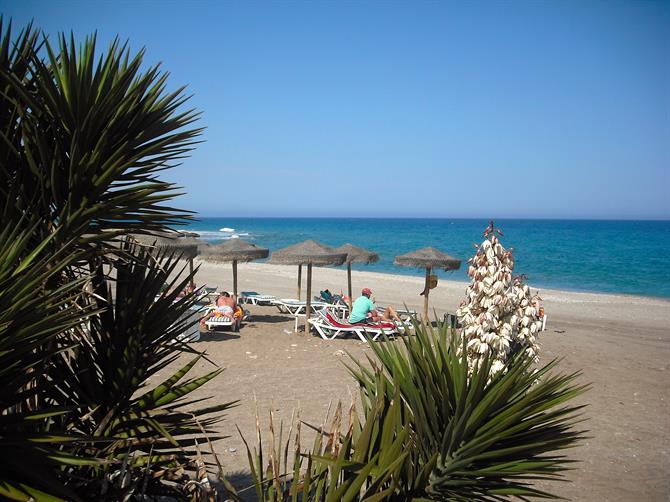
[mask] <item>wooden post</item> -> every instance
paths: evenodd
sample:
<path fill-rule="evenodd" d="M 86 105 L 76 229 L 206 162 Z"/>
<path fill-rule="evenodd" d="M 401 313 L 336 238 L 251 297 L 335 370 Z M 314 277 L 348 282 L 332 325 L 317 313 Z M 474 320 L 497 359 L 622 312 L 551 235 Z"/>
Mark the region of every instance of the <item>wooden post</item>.
<path fill-rule="evenodd" d="M 305 333 L 309 334 L 310 329 L 309 324 L 309 320 L 311 308 L 311 293 L 312 271 L 312 264 L 311 262 L 307 264 L 307 284 L 306 303 L 305 316 L 306 314 L 305 321 Z"/>
<path fill-rule="evenodd" d="M 352 290 L 351 269 L 351 262 L 348 262 L 347 265 L 348 288 L 349 304 L 350 310 L 351 312 L 353 301 L 352 294 Z"/>
<path fill-rule="evenodd" d="M 424 322 L 427 327 L 429 323 L 428 314 L 429 294 L 430 290 L 429 286 L 431 270 L 431 267 L 426 267 L 425 287 L 424 310 Z"/>
<path fill-rule="evenodd" d="M 191 257 L 190 256 L 189 261 L 190 283 L 192 288 L 195 289 L 194 275 L 193 258 Z"/>
<path fill-rule="evenodd" d="M 238 293 L 237 284 L 237 260 L 233 260 L 232 264 L 233 276 L 233 284 L 234 300 L 237 301 L 237 291 Z"/>
<path fill-rule="evenodd" d="M 303 265 L 299 264 L 298 268 L 298 272 L 297 291 L 297 300 L 300 300 L 301 292 L 301 280 L 302 270 L 302 266 Z"/>

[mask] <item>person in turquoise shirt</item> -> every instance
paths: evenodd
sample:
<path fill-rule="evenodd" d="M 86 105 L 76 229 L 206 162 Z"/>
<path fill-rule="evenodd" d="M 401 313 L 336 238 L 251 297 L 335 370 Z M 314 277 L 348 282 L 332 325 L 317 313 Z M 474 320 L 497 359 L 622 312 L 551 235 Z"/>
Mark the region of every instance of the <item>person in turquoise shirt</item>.
<path fill-rule="evenodd" d="M 349 323 L 358 323 L 368 321 L 376 322 L 396 320 L 396 321 L 401 322 L 401 321 L 395 310 L 390 306 L 387 307 L 384 313 L 380 315 L 375 308 L 374 302 L 370 298 L 373 292 L 368 288 L 364 288 L 362 291 L 362 295 L 354 301 L 349 319 Z"/>

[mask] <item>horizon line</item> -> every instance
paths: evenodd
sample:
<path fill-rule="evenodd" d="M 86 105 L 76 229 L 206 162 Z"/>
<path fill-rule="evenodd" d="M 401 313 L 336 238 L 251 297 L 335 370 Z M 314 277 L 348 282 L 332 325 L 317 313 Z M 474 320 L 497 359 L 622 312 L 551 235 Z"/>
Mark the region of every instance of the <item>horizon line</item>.
<path fill-rule="evenodd" d="M 386 219 L 419 220 L 479 220 L 496 221 L 515 220 L 538 221 L 613 221 L 660 222 L 670 222 L 670 217 L 590 217 L 499 217 L 495 218 L 487 217 L 458 217 L 436 216 L 342 216 L 338 215 L 328 216 L 275 216 L 258 215 L 250 216 L 228 215 L 200 215 L 196 212 L 193 220 L 202 219 L 223 219 L 227 218 L 250 219 L 315 219 L 331 219 L 354 220 L 373 219 L 382 220 Z"/>

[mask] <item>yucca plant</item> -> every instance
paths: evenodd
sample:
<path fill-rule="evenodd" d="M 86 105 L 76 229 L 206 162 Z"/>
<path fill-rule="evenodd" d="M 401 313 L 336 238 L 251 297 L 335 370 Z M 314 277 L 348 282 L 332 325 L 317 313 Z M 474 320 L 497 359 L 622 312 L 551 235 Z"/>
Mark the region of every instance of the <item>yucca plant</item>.
<path fill-rule="evenodd" d="M 212 435 L 211 426 L 220 421 L 220 413 L 234 404 L 229 402 L 197 408 L 192 406 L 202 400 L 190 401 L 188 395 L 222 372 L 216 369 L 196 378 L 184 379 L 202 356 L 179 339 L 196 321 L 189 314 L 197 298 L 192 294 L 176 300 L 177 292 L 182 291 L 190 279 L 178 270 L 179 262 L 171 256 L 153 253 L 126 242 L 119 258 L 112 262 L 115 289 L 98 267 L 92 279 L 91 304 L 101 312 L 73 331 L 74 336 L 82 342 L 75 350 L 60 352 L 56 362 L 56 372 L 62 376 L 62 385 L 52 385 L 48 397 L 55 402 L 71 403 L 76 406 L 82 419 L 73 425 L 98 442 L 85 448 L 88 453 L 109 461 L 78 475 L 93 480 L 82 483 L 79 492 L 115 501 L 121 495 L 109 481 L 122 473 L 126 480 L 122 493 L 168 493 L 169 489 L 159 484 L 162 479 L 181 480 L 185 470 L 196 470 L 193 462 L 196 452 L 193 436 L 211 435 L 210 440 L 221 439 L 221 435 Z M 178 358 L 184 350 L 195 354 L 189 362 L 149 390 L 148 382 Z M 163 284 L 168 284 L 168 293 L 160 294 Z M 178 496 L 182 488 L 177 486 L 173 493 Z"/>
<path fill-rule="evenodd" d="M 549 479 L 562 479 L 562 474 L 573 462 L 560 451 L 575 446 L 585 433 L 575 428 L 580 421 L 580 406 L 568 404 L 570 400 L 585 391 L 589 386 L 575 383 L 581 374 L 552 374 L 556 361 L 535 370 L 532 359 L 523 352 L 507 362 L 506 370 L 490 378 L 491 360 L 487 359 L 469 375 L 467 356 L 460 350 L 464 343 L 463 337 L 443 324 L 436 330 L 415 324 L 416 336 L 403 338 L 402 343 L 371 344 L 376 358 L 369 360 L 378 371 L 371 370 L 356 360 L 350 369 L 360 384 L 365 410 L 370 409 L 380 386 L 379 374 L 387 396 L 399 393 L 402 404 L 402 415 L 408 422 L 414 444 L 405 472 L 404 482 L 398 494 L 402 498 L 422 497 L 433 500 L 494 500 L 512 496 L 558 498 L 532 486 L 533 481 Z M 424 476 L 427 468 L 431 475 Z"/>
<path fill-rule="evenodd" d="M 365 363 L 353 359 L 349 369 L 361 387 L 362 419 L 351 411 L 348 429 L 342 433 L 340 413 L 336 413 L 330 432 L 321 426 L 311 450 L 301 451 L 297 438 L 295 453 L 289 462 L 287 441 L 281 465 L 281 450 L 272 437 L 264 455 L 259 431 L 257 450 L 252 454 L 248 446 L 249 462 L 257 498 L 263 501 L 372 500 L 503 500 L 511 498 L 560 498 L 533 486 L 538 480 L 559 480 L 573 462 L 561 452 L 578 444 L 585 432 L 577 429 L 581 407 L 568 402 L 589 387 L 575 383 L 580 373 L 566 375 L 554 374 L 556 360 L 536 370 L 532 358 L 523 352 L 506 362 L 506 370 L 490 378 L 491 361 L 486 358 L 478 368 L 470 371 L 463 347 L 464 338 L 444 324 L 435 329 L 415 322 L 415 335 L 398 341 L 370 342 L 375 355 Z M 242 500 L 243 493 L 230 491 L 237 500 Z M 270 451 L 266 468 L 263 462 Z"/>
<path fill-rule="evenodd" d="M 66 488 L 62 478 L 69 467 L 76 466 L 96 466 L 99 461 L 86 455 L 77 455 L 73 450 L 88 443 L 88 439 L 82 431 L 61 425 L 76 417 L 75 407 L 47 401 L 43 398 L 48 387 L 41 381 L 48 373 L 52 382 L 59 377 L 51 371 L 57 352 L 42 350 L 61 336 L 62 332 L 73 328 L 95 313 L 94 307 L 80 308 L 72 301 L 78 297 L 82 281 L 73 281 L 57 289 L 40 295 L 35 293 L 52 277 L 77 258 L 64 248 L 61 253 L 45 258 L 38 258 L 40 248 L 28 253 L 28 244 L 32 236 L 29 232 L 4 227 L 0 232 L 0 377 L 3 383 L 0 389 L 0 497 L 16 500 L 52 500 L 51 496 L 66 498 L 76 498 L 73 492 Z M 71 350 L 72 346 L 62 345 L 61 350 Z"/>
<path fill-rule="evenodd" d="M 457 313 L 467 344 L 468 359 L 471 367 L 477 365 L 485 356 L 492 360 L 491 371 L 494 374 L 503 369 L 505 360 L 520 351 L 524 351 L 538 363 L 539 344 L 538 339 L 543 323 L 540 313 L 540 299 L 538 294 L 533 295 L 528 285 L 524 283 L 524 275 L 513 276 L 514 260 L 512 249 L 505 249 L 500 240 L 503 234 L 491 221 L 484 232 L 485 239 L 477 248 L 476 254 L 469 260 L 468 274 L 472 280 L 466 290 L 466 296 L 459 307 Z"/>
<path fill-rule="evenodd" d="M 244 439 L 256 497 L 260 502 L 299 501 L 349 502 L 361 500 L 385 500 L 395 493 L 408 453 L 405 448 L 409 443 L 408 430 L 395 431 L 395 426 L 400 420 L 400 400 L 389 401 L 383 393 L 378 395 L 373 406 L 368 412 L 365 422 L 361 423 L 352 402 L 348 417 L 343 417 L 341 403 L 339 403 L 329 425 L 327 416 L 321 427 L 315 427 L 317 434 L 309 451 L 301 451 L 301 422 L 296 422 L 296 431 L 291 454 L 290 447 L 291 426 L 286 442 L 282 443 L 283 429 L 281 425 L 278 438 L 275 432 L 274 416 L 271 412 L 268 445 L 264 448 L 258 417 L 257 422 L 257 444 L 253 451 Z M 238 492 L 226 482 L 231 497 L 238 501 L 244 500 L 244 490 Z"/>
<path fill-rule="evenodd" d="M 166 93 L 166 75 L 155 66 L 143 71 L 143 50 L 134 56 L 116 40 L 102 56 L 96 56 L 95 36 L 80 45 L 59 35 L 56 47 L 30 25 L 15 37 L 0 17 L 0 319 L 0 375 L 4 378 L 0 408 L 0 496 L 16 500 L 121 500 L 165 493 L 186 497 L 184 471 L 194 466 L 189 461 L 229 403 L 205 407 L 188 395 L 221 372 L 217 369 L 190 379 L 187 374 L 202 355 L 194 353 L 190 362 L 152 388 L 148 381 L 189 348 L 178 339 L 189 325 L 186 314 L 194 301 L 192 295 L 176 302 L 176 294 L 190 279 L 178 271 L 176 257 L 157 255 L 119 241 L 128 232 L 149 233 L 189 220 L 189 213 L 168 206 L 177 191 L 173 185 L 159 179 L 160 173 L 188 154 L 201 130 L 189 127 L 199 114 L 182 108 L 186 98 L 182 89 Z M 157 298 L 166 282 L 172 291 Z"/>
<path fill-rule="evenodd" d="M 131 57 L 128 47 L 114 41 L 102 57 L 96 56 L 96 37 L 87 38 L 78 51 L 76 42 L 61 35 L 55 48 L 45 38 L 41 44 L 29 27 L 17 37 L 19 42 L 13 45 L 9 28 L 5 31 L 0 52 L 0 80 L 3 90 L 3 139 L 0 152 L 3 162 L 0 183 L 7 191 L 14 190 L 16 199 L 5 216 L 14 224 L 27 211 L 40 217 L 42 224 L 41 233 L 49 233 L 57 226 L 62 228 L 62 239 L 75 235 L 85 244 L 107 242 L 116 235 L 162 229 L 167 225 L 183 223 L 189 218 L 188 213 L 163 204 L 178 195 L 174 185 L 160 180 L 157 175 L 185 156 L 196 142 L 201 129 L 187 129 L 199 115 L 191 110 L 179 111 L 186 100 L 182 88 L 170 93 L 165 90 L 167 76 L 155 66 L 141 72 L 144 50 Z M 55 239 L 52 247 L 60 245 L 60 239 Z"/>

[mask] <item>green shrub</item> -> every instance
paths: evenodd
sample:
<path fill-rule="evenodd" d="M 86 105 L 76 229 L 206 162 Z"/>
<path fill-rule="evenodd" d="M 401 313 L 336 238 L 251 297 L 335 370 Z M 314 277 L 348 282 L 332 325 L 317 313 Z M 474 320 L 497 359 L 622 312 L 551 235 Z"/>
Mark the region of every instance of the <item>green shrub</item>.
<path fill-rule="evenodd" d="M 218 368 L 200 377 L 185 379 L 200 355 L 159 385 L 148 388 L 149 379 L 190 348 L 175 340 L 188 326 L 185 315 L 194 301 L 193 294 L 179 301 L 172 295 L 158 296 L 164 283 L 181 290 L 190 279 L 177 269 L 177 257 L 151 254 L 122 240 L 127 233 L 152 233 L 189 220 L 189 213 L 164 205 L 177 194 L 175 187 L 157 176 L 185 156 L 201 131 L 189 127 L 198 116 L 191 110 L 180 110 L 186 99 L 180 90 L 167 93 L 166 76 L 155 66 L 143 71 L 143 51 L 134 56 L 116 41 L 98 58 L 94 38 L 86 39 L 78 50 L 73 38 L 59 37 L 56 47 L 30 25 L 14 37 L 0 17 L 0 359 L 0 497 L 15 500 L 119 500 L 158 494 L 187 497 L 188 480 L 183 471 L 197 467 L 191 462 L 198 437 L 201 444 L 229 403 L 201 408 L 188 395 L 221 372 Z"/>
<path fill-rule="evenodd" d="M 562 454 L 562 450 L 576 446 L 585 431 L 575 430 L 581 407 L 568 403 L 588 387 L 574 382 L 581 374 L 553 374 L 555 361 L 535 370 L 533 361 L 525 352 L 506 362 L 506 370 L 489 379 L 491 361 L 485 358 L 480 367 L 469 373 L 465 352 L 458 353 L 464 339 L 443 324 L 436 331 L 415 322 L 416 336 L 403 337 L 401 341 L 369 342 L 375 354 L 367 363 L 352 360 L 350 370 L 361 387 L 362 419 L 352 411 L 347 429 L 340 431 L 340 413 L 336 413 L 330 432 L 321 427 L 310 452 L 299 452 L 299 440 L 292 462 L 285 460 L 283 469 L 274 461 L 281 456 L 277 446 L 265 472 L 260 434 L 255 455 L 248 451 L 258 498 L 264 501 L 287 500 L 500 500 L 514 496 L 522 498 L 557 498 L 532 486 L 534 481 L 560 478 L 572 461 Z"/>

